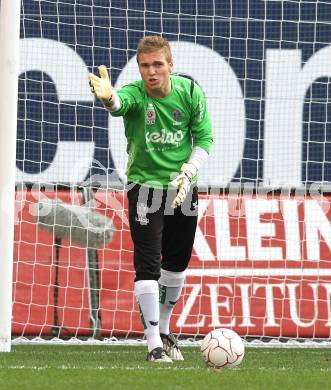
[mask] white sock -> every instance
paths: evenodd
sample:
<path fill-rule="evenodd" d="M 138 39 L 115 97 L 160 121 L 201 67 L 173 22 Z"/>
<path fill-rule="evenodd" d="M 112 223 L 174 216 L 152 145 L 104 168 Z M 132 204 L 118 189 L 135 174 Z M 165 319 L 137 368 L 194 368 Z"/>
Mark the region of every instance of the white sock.
<path fill-rule="evenodd" d="M 144 329 L 144 333 L 146 337 L 149 352 L 155 348 L 164 346 L 160 337 L 159 328 L 159 318 L 160 314 L 159 309 L 159 299 L 158 282 L 154 280 L 143 280 L 135 282 L 135 294 L 143 325 Z"/>
<path fill-rule="evenodd" d="M 170 321 L 173 310 L 176 303 L 180 297 L 185 278 L 185 271 L 181 272 L 174 272 L 161 269 L 161 275 L 158 281 L 159 285 L 159 289 L 160 311 L 160 323 L 159 325 L 160 333 L 166 334 L 166 335 L 170 333 Z"/>

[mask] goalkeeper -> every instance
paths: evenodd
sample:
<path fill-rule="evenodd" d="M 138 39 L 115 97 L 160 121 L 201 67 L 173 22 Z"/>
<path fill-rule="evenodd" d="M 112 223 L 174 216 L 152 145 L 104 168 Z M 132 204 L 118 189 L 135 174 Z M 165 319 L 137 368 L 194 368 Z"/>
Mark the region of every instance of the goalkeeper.
<path fill-rule="evenodd" d="M 134 244 L 135 294 L 143 325 L 148 347 L 147 361 L 170 362 L 183 359 L 175 338 L 169 328 L 170 319 L 174 306 L 180 297 L 186 270 L 191 256 L 197 224 L 198 191 L 196 184 L 196 175 L 210 152 L 212 141 L 211 123 L 208 114 L 204 95 L 200 87 L 188 78 L 171 74 L 173 66 L 172 55 L 168 41 L 158 36 L 147 36 L 139 41 L 136 56 L 141 79 L 123 87 L 116 91 L 112 88 L 106 67 L 102 65 L 98 67 L 100 76 L 89 74 L 89 82 L 92 93 L 99 99 L 112 116 L 122 116 L 127 140 L 128 164 L 127 163 L 129 217 L 131 236 Z"/>

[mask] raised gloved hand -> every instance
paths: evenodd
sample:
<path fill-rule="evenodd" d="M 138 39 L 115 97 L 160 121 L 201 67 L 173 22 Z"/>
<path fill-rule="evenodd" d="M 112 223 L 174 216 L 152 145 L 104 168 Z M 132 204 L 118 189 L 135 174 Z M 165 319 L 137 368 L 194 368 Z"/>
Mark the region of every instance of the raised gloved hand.
<path fill-rule="evenodd" d="M 176 208 L 181 205 L 184 201 L 189 191 L 192 179 L 195 175 L 196 175 L 197 171 L 196 167 L 192 164 L 188 163 L 184 163 L 181 168 L 181 173 L 173 180 L 170 183 L 172 186 L 178 189 L 177 195 L 172 203 L 172 208 Z"/>
<path fill-rule="evenodd" d="M 98 67 L 100 78 L 92 73 L 89 73 L 89 83 L 91 91 L 95 96 L 97 98 L 101 100 L 104 105 L 109 106 L 111 105 L 113 90 L 109 77 L 107 69 L 103 64 Z"/>

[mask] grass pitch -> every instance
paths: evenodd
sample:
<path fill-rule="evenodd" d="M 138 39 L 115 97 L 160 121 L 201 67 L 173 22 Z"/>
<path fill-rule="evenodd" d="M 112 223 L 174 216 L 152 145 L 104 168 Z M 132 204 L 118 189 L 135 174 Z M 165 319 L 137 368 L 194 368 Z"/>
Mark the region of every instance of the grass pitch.
<path fill-rule="evenodd" d="M 45 346 L 26 345 L 22 346 L 13 346 L 11 353 L 0 353 L 0 390 L 23 390 L 27 389 L 42 390 L 83 390 L 87 389 L 98 390 L 114 390 L 121 389 L 125 390 L 146 389 L 166 390 L 241 389 L 275 389 L 279 390 L 298 389 L 323 389 L 330 388 L 331 378 L 331 354 L 329 349 L 266 349 L 246 348 L 246 355 L 239 368 L 214 371 L 206 368 L 197 348 L 190 347 L 182 348 L 185 360 L 171 364 L 156 364 L 145 362 L 146 347 L 124 346 Z"/>

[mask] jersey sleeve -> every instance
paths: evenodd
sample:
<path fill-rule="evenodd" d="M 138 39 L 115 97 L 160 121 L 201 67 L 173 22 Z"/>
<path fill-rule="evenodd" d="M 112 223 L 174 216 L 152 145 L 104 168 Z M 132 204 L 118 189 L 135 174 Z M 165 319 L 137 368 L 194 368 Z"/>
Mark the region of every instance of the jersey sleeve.
<path fill-rule="evenodd" d="M 120 116 L 124 116 L 129 113 L 135 110 L 135 109 L 141 100 L 141 89 L 139 85 L 135 84 L 130 84 L 125 86 L 118 90 L 117 91 L 120 101 L 120 106 L 119 110 L 112 112 L 110 112 L 111 116 L 117 117 Z"/>
<path fill-rule="evenodd" d="M 212 126 L 208 111 L 204 94 L 200 87 L 196 84 L 195 84 L 192 97 L 193 111 L 190 124 L 191 132 L 193 140 L 193 146 L 202 148 L 209 154 L 211 150 L 212 142 L 213 144 L 212 131 Z"/>

